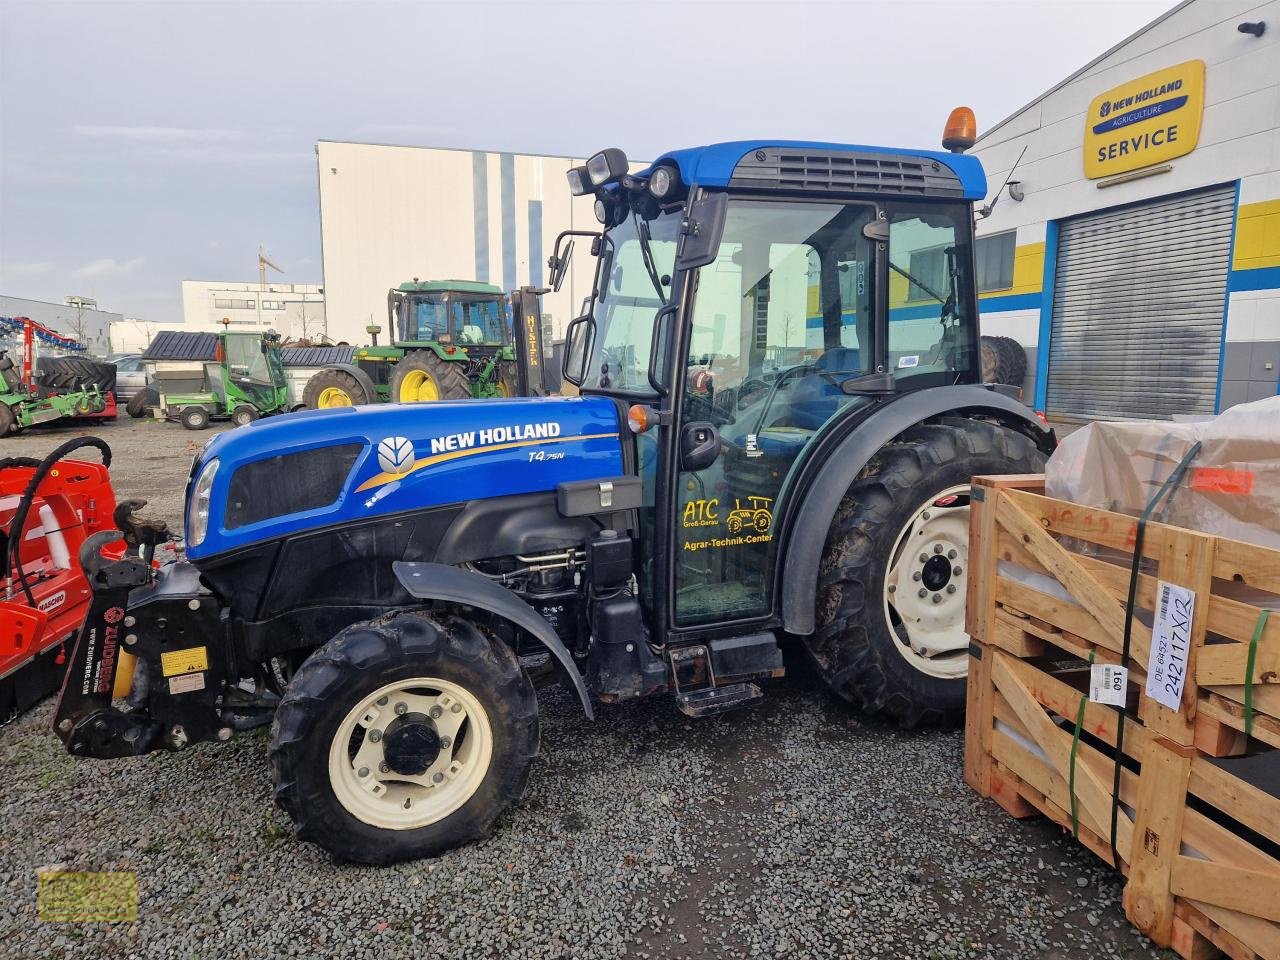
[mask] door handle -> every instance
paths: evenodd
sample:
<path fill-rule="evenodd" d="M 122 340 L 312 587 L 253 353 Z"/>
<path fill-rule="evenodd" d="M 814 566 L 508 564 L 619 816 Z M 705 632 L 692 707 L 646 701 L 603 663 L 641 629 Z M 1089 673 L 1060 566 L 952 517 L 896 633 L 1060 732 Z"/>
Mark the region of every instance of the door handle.
<path fill-rule="evenodd" d="M 706 421 L 692 421 L 683 426 L 680 436 L 680 468 L 685 471 L 697 471 L 707 468 L 715 462 L 721 451 L 721 439 L 717 428 L 713 423 Z"/>

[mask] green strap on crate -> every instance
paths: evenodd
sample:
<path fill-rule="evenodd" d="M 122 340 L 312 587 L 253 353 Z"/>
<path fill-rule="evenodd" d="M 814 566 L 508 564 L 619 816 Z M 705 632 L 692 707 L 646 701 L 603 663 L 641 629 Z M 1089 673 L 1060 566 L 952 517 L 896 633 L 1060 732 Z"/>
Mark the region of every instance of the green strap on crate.
<path fill-rule="evenodd" d="M 1069 779 L 1069 794 L 1071 807 L 1072 829 L 1073 838 L 1079 840 L 1078 833 L 1079 822 L 1078 815 L 1078 802 L 1075 787 L 1078 749 L 1080 741 L 1080 737 L 1086 712 L 1087 696 L 1082 695 L 1079 703 L 1070 754 Z M 1089 660 L 1091 668 L 1096 658 L 1096 649 L 1090 649 Z"/>
<path fill-rule="evenodd" d="M 1251 638 L 1247 657 L 1246 672 L 1244 680 L 1244 732 L 1247 738 L 1252 736 L 1253 718 L 1253 685 L 1257 648 L 1269 618 L 1270 610 L 1265 608 L 1261 610 Z"/>

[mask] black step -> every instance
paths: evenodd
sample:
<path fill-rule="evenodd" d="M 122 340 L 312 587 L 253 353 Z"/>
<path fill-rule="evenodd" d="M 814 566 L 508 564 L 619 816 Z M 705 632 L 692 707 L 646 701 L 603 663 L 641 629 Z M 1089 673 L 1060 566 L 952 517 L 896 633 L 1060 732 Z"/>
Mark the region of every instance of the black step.
<path fill-rule="evenodd" d="M 748 705 L 762 699 L 763 693 L 755 683 L 737 683 L 723 686 L 692 691 L 678 694 L 676 698 L 678 707 L 683 714 L 692 717 L 706 717 L 726 712 L 739 707 Z"/>

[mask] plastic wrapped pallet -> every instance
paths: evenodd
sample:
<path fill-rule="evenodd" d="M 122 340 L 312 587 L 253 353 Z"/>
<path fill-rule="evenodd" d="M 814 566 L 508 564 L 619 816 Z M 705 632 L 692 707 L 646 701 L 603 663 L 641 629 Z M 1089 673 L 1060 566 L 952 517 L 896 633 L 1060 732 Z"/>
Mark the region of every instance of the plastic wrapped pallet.
<path fill-rule="evenodd" d="M 1158 519 L 1202 532 L 1280 548 L 1280 396 L 1234 407 L 1220 415 L 1200 422 L 1176 423 L 1160 421 L 1092 422 L 1065 438 L 1046 465 L 1046 495 L 1079 504 L 1138 515 L 1197 441 L 1203 445 L 1182 483 Z"/>

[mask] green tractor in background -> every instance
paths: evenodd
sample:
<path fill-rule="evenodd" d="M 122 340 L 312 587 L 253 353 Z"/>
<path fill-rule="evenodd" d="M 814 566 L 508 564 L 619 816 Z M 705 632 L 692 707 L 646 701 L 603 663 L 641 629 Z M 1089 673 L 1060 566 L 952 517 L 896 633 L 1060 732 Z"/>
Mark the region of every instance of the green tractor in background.
<path fill-rule="evenodd" d="M 218 333 L 161 331 L 141 358 L 147 366 L 149 386 L 141 403 L 129 405 L 130 415 L 141 416 L 149 412 L 160 419 L 176 420 L 189 430 L 205 429 L 213 419 L 231 420 L 236 426 L 246 425 L 259 417 L 288 410 L 287 386 L 280 354 L 280 336 L 275 333 L 224 332 Z"/>
<path fill-rule="evenodd" d="M 416 402 L 520 395 L 516 346 L 508 320 L 507 297 L 499 287 L 487 283 L 459 280 L 421 281 L 414 279 L 388 291 L 388 328 L 392 344 L 378 347 L 375 327 L 369 328 L 375 344 L 355 350 L 352 364 L 334 365 L 314 373 L 304 390 L 304 403 L 309 408 L 348 406 L 384 401 Z"/>

